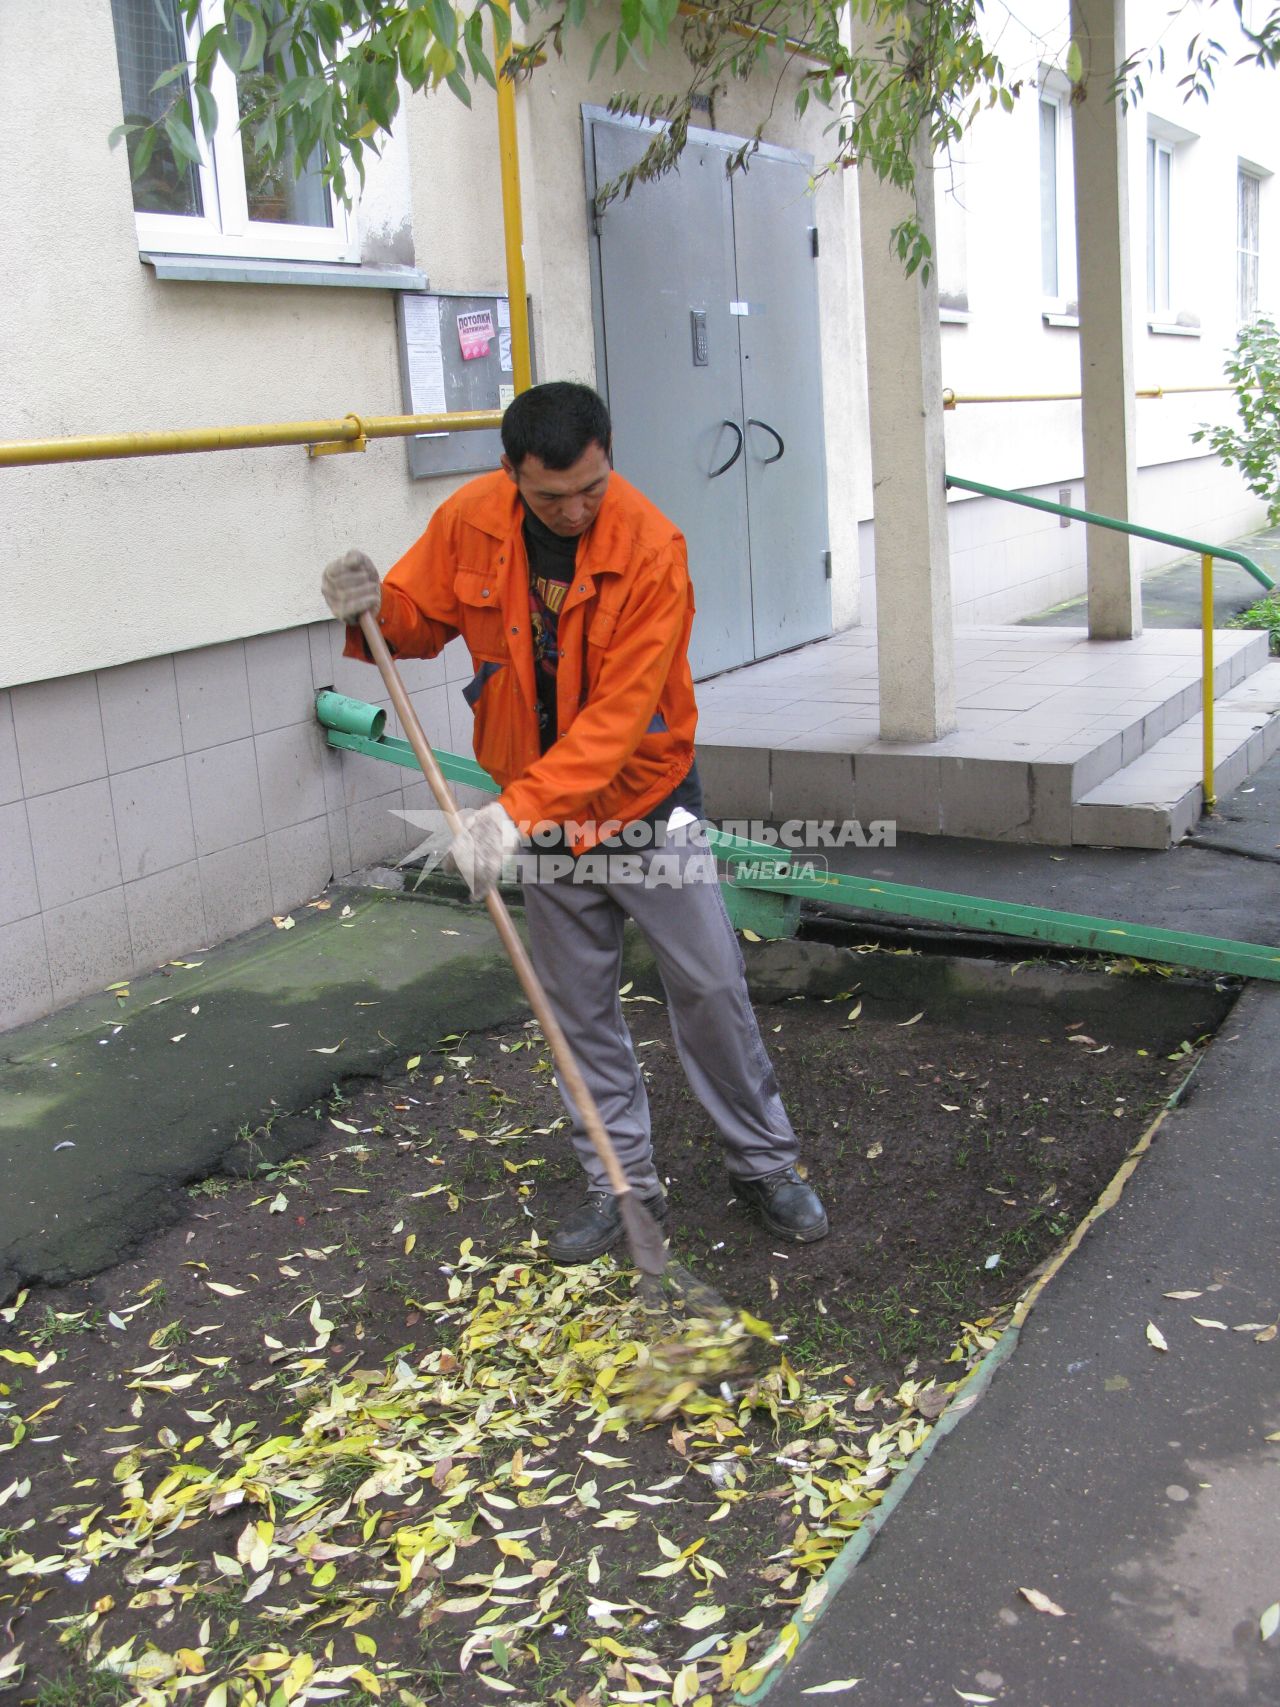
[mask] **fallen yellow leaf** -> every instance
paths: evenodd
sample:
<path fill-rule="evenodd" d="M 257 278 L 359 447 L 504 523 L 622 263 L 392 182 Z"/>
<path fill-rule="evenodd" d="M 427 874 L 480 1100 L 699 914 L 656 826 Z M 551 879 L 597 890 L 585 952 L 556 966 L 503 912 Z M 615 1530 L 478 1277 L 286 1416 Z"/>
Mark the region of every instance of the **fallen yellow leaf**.
<path fill-rule="evenodd" d="M 1048 1596 L 1038 1589 L 1020 1586 L 1018 1592 L 1038 1611 L 1056 1617 L 1066 1617 L 1065 1611 Z"/>

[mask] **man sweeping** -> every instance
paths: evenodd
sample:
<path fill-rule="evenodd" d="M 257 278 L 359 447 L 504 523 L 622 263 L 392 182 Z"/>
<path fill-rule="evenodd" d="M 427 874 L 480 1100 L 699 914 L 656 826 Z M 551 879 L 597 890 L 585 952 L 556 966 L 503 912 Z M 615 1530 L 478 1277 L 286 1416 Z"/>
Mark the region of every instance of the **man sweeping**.
<path fill-rule="evenodd" d="M 502 470 L 471 480 L 437 509 L 426 531 L 382 580 L 366 554 L 351 550 L 324 569 L 323 594 L 334 615 L 350 625 L 371 610 L 393 656 L 430 658 L 461 634 L 476 671 L 464 693 L 474 713 L 474 755 L 502 788 L 496 802 L 465 811 L 449 857 L 481 899 L 513 863 L 521 876 L 532 959 L 600 1111 L 631 1187 L 661 1223 L 668 1206 L 653 1154 L 647 1092 L 618 997 L 625 921 L 632 918 L 652 948 L 665 990 L 674 1040 L 690 1084 L 719 1131 L 734 1190 L 778 1237 L 805 1243 L 825 1237 L 829 1223 L 817 1194 L 797 1173 L 798 1148 L 748 997 L 743 964 L 701 826 L 702 802 L 693 745 L 697 713 L 687 655 L 694 608 L 683 536 L 647 499 L 611 469 L 611 423 L 602 399 L 587 386 L 553 382 L 524 391 L 504 412 Z M 623 1238 L 623 1218 L 572 1099 L 561 1085 L 575 1148 L 589 1186 L 583 1201 L 549 1236 L 548 1254 L 563 1264 L 592 1261 Z M 358 626 L 349 626 L 346 655 L 368 657 Z"/>

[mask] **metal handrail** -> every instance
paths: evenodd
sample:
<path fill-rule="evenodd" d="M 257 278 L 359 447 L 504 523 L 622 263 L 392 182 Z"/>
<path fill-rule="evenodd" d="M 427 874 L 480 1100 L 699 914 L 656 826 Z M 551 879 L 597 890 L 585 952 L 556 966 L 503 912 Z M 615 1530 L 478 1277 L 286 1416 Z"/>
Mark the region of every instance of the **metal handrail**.
<path fill-rule="evenodd" d="M 1231 548 L 1211 546 L 1203 542 L 1069 506 L 947 474 L 945 480 L 946 486 L 1009 502 L 1198 553 L 1201 558 L 1202 693 L 1202 776 L 1204 812 L 1211 812 L 1217 800 L 1214 787 L 1212 566 L 1214 558 L 1235 563 L 1250 573 L 1266 591 L 1275 591 L 1275 581 L 1246 555 Z"/>
<path fill-rule="evenodd" d="M 1235 563 L 1246 570 L 1266 591 L 1274 591 L 1276 583 L 1268 574 L 1244 554 L 1228 547 L 1212 546 L 1204 542 L 1077 508 L 948 474 L 945 478 L 947 487 L 964 490 L 1074 519 L 1115 531 L 1126 533 Z"/>
<path fill-rule="evenodd" d="M 499 428 L 502 420 L 501 410 L 398 416 L 361 416 L 353 413 L 338 419 L 35 440 L 0 442 L 0 468 L 306 444 L 311 454 L 364 450 L 368 439 L 412 436 L 419 434 Z"/>
<path fill-rule="evenodd" d="M 1079 391 L 1047 393 L 991 394 L 961 394 L 946 386 L 941 393 L 943 410 L 953 410 L 960 404 L 1011 403 L 1024 403 L 1048 401 L 1079 401 L 1083 395 Z M 1208 385 L 1162 386 L 1135 389 L 1134 396 L 1139 399 L 1159 399 L 1169 395 L 1225 391 L 1233 389 L 1225 384 Z"/>
<path fill-rule="evenodd" d="M 734 20 L 726 25 L 728 30 L 750 41 L 763 41 L 784 50 L 792 56 L 804 58 L 818 64 L 826 65 L 830 63 L 830 57 L 794 37 Z M 715 8 L 697 4 L 691 0 L 681 0 L 676 9 L 681 15 L 706 19 L 715 18 Z"/>

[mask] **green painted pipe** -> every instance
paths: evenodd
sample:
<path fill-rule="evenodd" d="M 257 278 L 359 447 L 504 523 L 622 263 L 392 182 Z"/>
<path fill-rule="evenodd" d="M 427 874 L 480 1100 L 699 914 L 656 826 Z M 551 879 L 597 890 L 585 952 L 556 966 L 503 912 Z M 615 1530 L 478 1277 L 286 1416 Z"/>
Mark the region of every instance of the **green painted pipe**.
<path fill-rule="evenodd" d="M 737 883 L 856 910 L 1044 942 L 1060 947 L 1157 962 L 1205 972 L 1280 981 L 1280 948 L 1038 907 L 829 872 L 805 876 L 779 875 L 768 868 L 779 859 L 778 849 L 711 832 L 709 838 L 717 852 L 728 856 Z M 798 852 L 793 862 L 803 869 L 807 860 Z M 739 860 L 749 858 L 750 870 L 744 876 Z"/>
<path fill-rule="evenodd" d="M 1233 562 L 1246 570 L 1266 591 L 1274 591 L 1276 583 L 1268 574 L 1244 554 L 1229 548 L 1217 547 L 1198 541 L 1009 490 L 991 486 L 948 474 L 944 477 L 946 486 L 994 498 L 1120 532 L 1175 546 L 1200 555 Z"/>
<path fill-rule="evenodd" d="M 329 727 L 326 740 L 331 747 L 357 752 L 421 772 L 411 745 L 401 738 L 384 736 L 374 739 Z M 497 785 L 474 759 L 436 750 L 436 758 L 442 772 L 450 782 L 464 784 L 496 795 L 500 792 Z"/>
<path fill-rule="evenodd" d="M 775 892 L 858 911 L 1004 935 L 1063 948 L 1155 962 L 1218 975 L 1252 977 L 1280 982 L 1280 948 L 1001 901 L 830 872 L 796 876 L 792 867 L 807 868 L 805 856 L 711 830 L 708 837 L 714 850 L 728 859 L 734 883 L 744 889 Z M 408 743 L 388 736 L 377 740 L 330 729 L 328 744 L 416 769 L 418 764 Z M 474 760 L 438 751 L 436 757 L 447 779 L 498 794 L 497 784 Z"/>
<path fill-rule="evenodd" d="M 386 711 L 348 696 L 324 688 L 316 694 L 315 708 L 317 719 L 324 728 L 376 741 L 382 737 L 386 721 Z"/>

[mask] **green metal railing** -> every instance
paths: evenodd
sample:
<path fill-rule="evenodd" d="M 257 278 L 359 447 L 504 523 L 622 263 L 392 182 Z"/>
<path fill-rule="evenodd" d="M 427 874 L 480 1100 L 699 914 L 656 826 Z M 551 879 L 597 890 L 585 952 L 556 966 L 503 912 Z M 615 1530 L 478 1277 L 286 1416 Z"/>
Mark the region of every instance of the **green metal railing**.
<path fill-rule="evenodd" d="M 869 913 L 1012 937 L 1062 948 L 1155 962 L 1188 970 L 1280 981 L 1280 948 L 1206 936 L 830 872 L 817 872 L 802 852 L 794 857 L 772 846 L 710 830 L 709 839 L 716 854 L 725 860 L 729 877 L 724 891 L 735 923 L 771 935 L 794 934 L 802 899 Z M 356 725 L 381 729 L 379 709 L 324 690 L 317 697 L 316 712 L 331 747 L 357 752 L 415 770 L 419 768 L 409 743 L 396 737 L 355 732 Z M 437 751 L 439 766 L 450 781 L 497 794 L 498 785 L 473 759 Z"/>
<path fill-rule="evenodd" d="M 1267 592 L 1274 591 L 1276 582 L 1245 554 L 1228 547 L 1219 547 L 1175 534 L 948 474 L 945 478 L 946 486 L 1064 517 L 1197 553 L 1201 559 L 1202 701 L 1202 780 L 1204 812 L 1211 812 L 1216 802 L 1214 782 L 1213 602 L 1212 567 L 1214 559 L 1232 562 L 1246 570 Z"/>
<path fill-rule="evenodd" d="M 945 478 L 948 487 L 998 499 L 1177 547 L 1190 552 L 1236 563 L 1243 568 L 1267 591 L 1274 591 L 1276 582 L 1245 554 L 1228 547 L 1210 546 L 1204 542 L 1027 495 L 948 474 Z"/>

